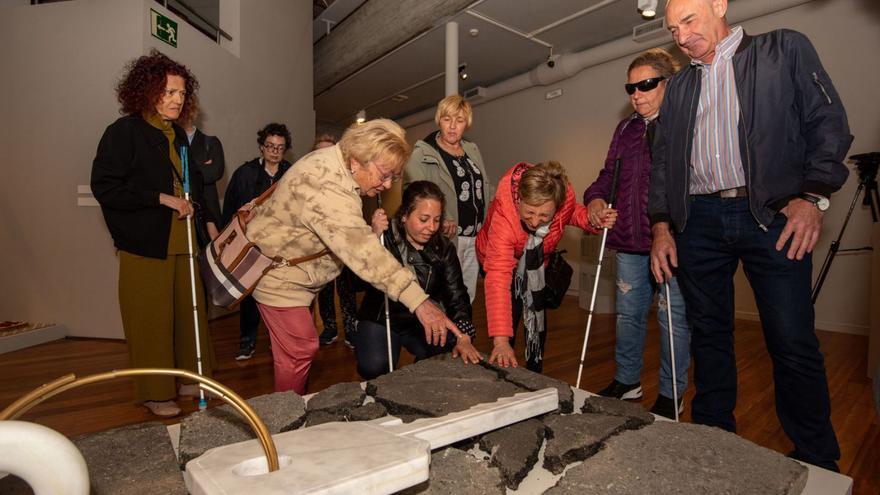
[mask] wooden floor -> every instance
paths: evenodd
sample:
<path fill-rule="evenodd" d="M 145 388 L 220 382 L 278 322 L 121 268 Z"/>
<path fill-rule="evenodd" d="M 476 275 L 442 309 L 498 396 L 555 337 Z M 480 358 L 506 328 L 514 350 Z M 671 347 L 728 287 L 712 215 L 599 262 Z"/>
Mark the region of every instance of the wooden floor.
<path fill-rule="evenodd" d="M 880 421 L 874 412 L 871 394 L 871 383 L 866 377 L 867 337 L 819 331 L 827 368 L 833 408 L 832 418 L 842 449 L 841 471 L 855 479 L 855 494 L 880 494 Z M 124 342 L 68 339 L 0 356 L 0 409 L 23 394 L 50 380 L 71 372 L 81 376 L 128 366 Z M 740 436 L 785 454 L 793 448 L 782 431 L 775 415 L 770 363 L 757 322 L 737 321 L 736 345 L 740 385 L 736 412 Z M 73 436 L 153 419 L 144 408 L 132 404 L 130 385 L 126 380 L 120 380 L 77 389 L 52 399 L 29 412 L 25 419 L 49 426 L 69 436 Z M 214 377 L 247 398 L 273 391 L 272 362 L 265 329 L 261 327 L 257 353 L 252 360 L 241 362 L 233 360 L 238 346 L 238 316 L 230 315 L 211 321 L 211 329 L 219 366 Z M 586 317 L 574 297 L 568 297 L 561 309 L 549 313 L 549 335 L 547 340 L 545 374 L 571 383 L 575 382 Z M 613 377 L 614 365 L 613 316 L 599 315 L 594 319 L 582 388 L 595 392 L 607 385 Z M 310 393 L 342 381 L 359 381 L 353 360 L 353 352 L 343 344 L 341 340 L 321 349 L 312 367 Z M 655 323 L 649 329 L 642 382 L 645 393 L 642 404 L 650 409 L 657 394 L 659 336 Z M 484 310 L 479 297 L 475 305 L 476 328 L 485 329 Z M 489 351 L 489 344 L 483 333 L 476 346 L 483 352 Z M 187 412 L 198 409 L 194 400 L 182 405 Z M 689 404 L 694 390 L 690 386 L 685 398 Z M 407 356 L 402 358 L 402 365 L 412 360 Z M 687 409 L 682 420 L 690 420 Z"/>

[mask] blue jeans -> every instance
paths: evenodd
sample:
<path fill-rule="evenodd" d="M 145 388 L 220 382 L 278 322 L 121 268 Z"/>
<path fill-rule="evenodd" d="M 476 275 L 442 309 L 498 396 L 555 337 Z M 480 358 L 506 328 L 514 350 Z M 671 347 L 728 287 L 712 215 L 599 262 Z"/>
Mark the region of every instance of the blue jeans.
<path fill-rule="evenodd" d="M 650 256 L 646 254 L 634 254 L 618 252 L 616 256 L 617 270 L 616 308 L 617 312 L 615 355 L 616 363 L 615 379 L 624 384 L 640 383 L 647 319 L 655 294 L 659 292 L 659 302 L 657 316 L 661 332 L 661 366 L 659 376 L 659 389 L 661 394 L 671 399 L 673 395 L 667 307 L 665 288 L 657 284 L 650 272 Z M 672 278 L 669 285 L 672 311 L 676 380 L 679 400 L 686 390 L 690 361 L 690 331 L 686 319 L 685 305 L 676 278 Z"/>
<path fill-rule="evenodd" d="M 688 315 L 692 328 L 692 347 L 696 395 L 692 403 L 692 417 L 695 422 L 720 427 L 729 431 L 736 431 L 734 412 L 737 395 L 737 373 L 734 349 L 734 275 L 740 260 L 754 293 L 761 321 L 766 346 L 772 360 L 777 415 L 783 429 L 795 445 L 794 457 L 836 471 L 836 461 L 840 456 L 839 446 L 830 420 L 830 400 L 823 358 L 814 329 L 814 310 L 811 301 L 811 255 L 800 261 L 786 259 L 789 243 L 780 251 L 775 250 L 775 244 L 786 222 L 785 216 L 779 213 L 764 233 L 749 211 L 747 198 L 725 199 L 695 195 L 684 232 L 676 235 L 679 268 L 677 273 L 688 308 Z"/>

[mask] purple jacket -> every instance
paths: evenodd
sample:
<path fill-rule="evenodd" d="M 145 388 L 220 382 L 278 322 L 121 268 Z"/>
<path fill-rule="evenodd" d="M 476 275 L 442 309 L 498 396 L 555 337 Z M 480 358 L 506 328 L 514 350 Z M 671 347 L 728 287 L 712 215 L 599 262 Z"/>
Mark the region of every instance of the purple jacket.
<path fill-rule="evenodd" d="M 607 246 L 615 250 L 634 253 L 649 253 L 651 246 L 650 220 L 647 213 L 648 195 L 650 178 L 651 158 L 646 132 L 646 123 L 636 113 L 620 122 L 616 129 L 606 158 L 605 165 L 595 182 L 584 193 L 584 204 L 588 205 L 591 200 L 598 198 L 609 199 L 614 166 L 616 158 L 621 158 L 617 198 L 613 206 L 618 212 L 618 218 L 614 226 L 608 233 Z"/>

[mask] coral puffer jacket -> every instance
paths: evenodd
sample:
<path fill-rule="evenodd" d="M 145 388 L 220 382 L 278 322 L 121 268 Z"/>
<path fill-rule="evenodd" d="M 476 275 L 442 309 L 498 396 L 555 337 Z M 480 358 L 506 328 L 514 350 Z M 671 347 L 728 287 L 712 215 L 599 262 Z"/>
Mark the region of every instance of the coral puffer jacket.
<path fill-rule="evenodd" d="M 523 252 L 528 236 L 518 214 L 515 196 L 522 173 L 534 165 L 527 163 L 519 163 L 511 169 L 500 179 L 494 200 L 490 203 L 485 222 L 476 239 L 476 247 L 479 262 L 486 273 L 484 287 L 489 337 L 513 335 L 511 286 L 515 269 Z M 589 224 L 587 209 L 576 202 L 573 190 L 569 184 L 564 202 L 557 210 L 552 220 L 549 232 L 543 241 L 545 263 L 561 239 L 566 225 L 573 225 L 591 233 L 597 232 Z"/>

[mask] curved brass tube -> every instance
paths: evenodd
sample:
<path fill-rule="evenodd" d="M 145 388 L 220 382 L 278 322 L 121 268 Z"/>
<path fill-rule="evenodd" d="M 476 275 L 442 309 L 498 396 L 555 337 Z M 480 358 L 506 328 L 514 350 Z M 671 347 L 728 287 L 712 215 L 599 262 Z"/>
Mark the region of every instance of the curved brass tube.
<path fill-rule="evenodd" d="M 167 375 L 190 379 L 199 383 L 202 388 L 216 395 L 232 407 L 247 420 L 260 442 L 266 458 L 269 472 L 277 471 L 279 468 L 277 451 L 272 437 L 264 423 L 246 401 L 229 388 L 214 380 L 189 371 L 169 368 L 133 368 L 100 373 L 79 378 L 73 374 L 69 374 L 41 386 L 18 399 L 0 412 L 0 420 L 15 420 L 37 405 L 54 396 L 76 387 L 118 378 L 142 375 Z"/>

